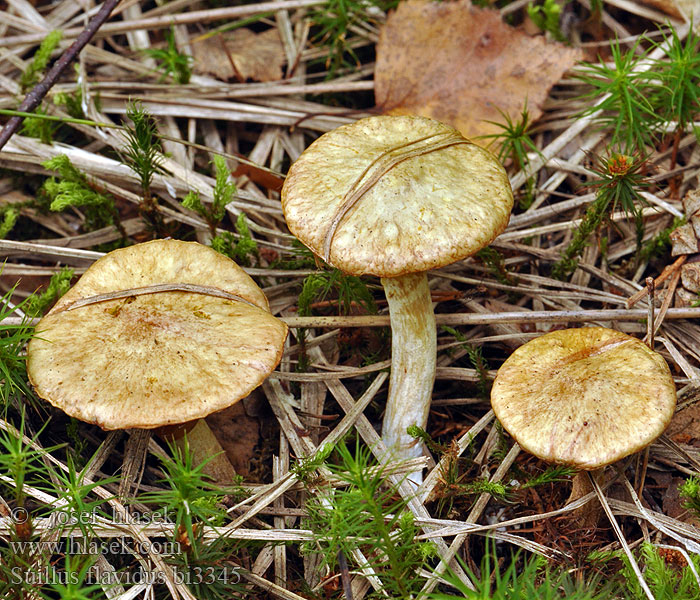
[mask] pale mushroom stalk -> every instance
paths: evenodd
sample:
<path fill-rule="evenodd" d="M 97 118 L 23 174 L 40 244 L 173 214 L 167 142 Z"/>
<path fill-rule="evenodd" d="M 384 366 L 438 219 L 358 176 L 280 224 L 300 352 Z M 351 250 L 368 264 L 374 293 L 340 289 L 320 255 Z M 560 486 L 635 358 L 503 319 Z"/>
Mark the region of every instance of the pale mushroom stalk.
<path fill-rule="evenodd" d="M 418 457 L 422 454 L 422 443 L 407 433 L 407 428 L 413 424 L 425 429 L 427 421 L 436 368 L 436 327 L 426 272 L 422 272 L 391 278 L 381 278 L 389 306 L 392 335 L 392 355 L 389 391 L 382 431 L 382 439 L 396 458 L 407 459 Z M 420 471 L 410 475 L 410 479 L 420 484 L 422 480 Z"/>
<path fill-rule="evenodd" d="M 374 275 L 382 279 L 390 309 L 392 333 L 392 364 L 388 403 L 385 413 L 383 438 L 395 458 L 418 457 L 423 451 L 422 445 L 405 431 L 411 425 L 426 426 L 436 362 L 436 332 L 426 275 L 427 271 L 467 258 L 486 246 L 506 228 L 514 200 L 506 172 L 493 155 L 463 137 L 461 133 L 448 125 L 424 117 L 381 115 L 360 120 L 322 135 L 291 166 L 281 193 L 281 203 L 290 231 L 324 261 L 350 275 Z M 420 483 L 421 473 L 413 473 L 410 479 Z"/>

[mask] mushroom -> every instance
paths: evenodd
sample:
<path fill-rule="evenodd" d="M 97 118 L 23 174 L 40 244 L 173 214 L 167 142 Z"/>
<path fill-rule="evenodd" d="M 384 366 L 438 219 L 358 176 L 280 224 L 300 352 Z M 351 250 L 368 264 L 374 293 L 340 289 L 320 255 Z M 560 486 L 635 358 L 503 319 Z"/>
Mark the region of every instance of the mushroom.
<path fill-rule="evenodd" d="M 208 465 L 210 473 L 221 482 L 224 474 L 234 471 L 203 417 L 234 404 L 262 383 L 280 361 L 288 327 L 270 314 L 264 294 L 238 264 L 199 243 L 170 240 L 156 240 L 112 251 L 95 262 L 37 325 L 37 335 L 28 343 L 27 372 L 37 394 L 69 415 L 107 430 L 134 428 L 152 429 L 191 422 L 198 424 L 188 439 L 196 460 L 201 461 L 221 451 Z"/>
<path fill-rule="evenodd" d="M 676 389 L 669 368 L 664 359 L 638 339 L 621 332 L 601 327 L 554 330 L 519 347 L 501 366 L 494 381 L 491 393 L 491 403 L 498 420 L 523 449 L 548 462 L 570 465 L 580 470 L 595 470 L 645 448 L 665 430 L 673 415 L 676 403 Z"/>
<path fill-rule="evenodd" d="M 593 489 L 605 511 L 618 538 L 624 543 L 623 536 L 594 473 L 584 472 L 596 470 L 598 475 L 605 466 L 643 449 L 663 433 L 673 416 L 676 404 L 676 389 L 668 365 L 662 357 L 636 338 L 608 328 L 592 327 L 554 331 L 532 340 L 517 349 L 499 369 L 491 391 L 492 408 L 502 425 L 524 449 L 545 461 L 570 465 L 581 470 L 574 478 L 569 504 Z M 597 509 L 575 510 L 577 522 L 586 526 L 596 525 L 600 514 Z M 621 544 L 647 596 L 653 597 L 627 544 Z"/>
<path fill-rule="evenodd" d="M 436 329 L 426 271 L 469 257 L 490 243 L 507 225 L 514 200 L 506 172 L 493 155 L 468 140 L 452 127 L 431 119 L 414 116 L 378 116 L 366 118 L 324 134 L 308 147 L 290 169 L 280 196 L 289 230 L 325 262 L 351 275 L 371 274 L 381 278 L 389 305 L 392 335 L 392 360 L 389 392 L 383 424 L 383 440 L 397 458 L 410 458 L 422 455 L 422 445 L 406 432 L 410 425 L 426 426 L 436 364 Z M 420 483 L 420 472 L 410 478 Z"/>
<path fill-rule="evenodd" d="M 582 471 L 598 470 L 646 447 L 664 431 L 673 416 L 676 403 L 676 389 L 668 366 L 663 358 L 638 339 L 608 328 L 591 327 L 554 331 L 532 340 L 518 348 L 499 369 L 491 391 L 491 401 L 494 412 L 503 426 L 523 449 L 548 462 L 569 465 L 581 471 L 574 476 L 567 505 L 592 491 L 591 481 Z M 576 516 L 584 526 L 595 526 L 601 513 L 594 506 L 575 510 Z"/>

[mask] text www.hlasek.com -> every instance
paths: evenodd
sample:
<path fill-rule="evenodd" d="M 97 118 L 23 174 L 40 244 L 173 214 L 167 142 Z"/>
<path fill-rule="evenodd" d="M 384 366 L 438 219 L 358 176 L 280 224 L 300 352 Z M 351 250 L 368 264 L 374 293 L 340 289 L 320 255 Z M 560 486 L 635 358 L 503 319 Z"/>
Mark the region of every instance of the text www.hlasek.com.
<path fill-rule="evenodd" d="M 66 540 L 38 542 L 22 541 L 9 541 L 11 551 L 16 554 L 24 554 L 30 552 L 40 551 L 52 554 L 68 554 L 72 555 L 85 554 L 95 555 L 100 554 L 127 554 L 137 553 L 141 554 L 156 553 L 163 555 L 172 555 L 181 554 L 182 550 L 180 543 L 169 541 L 160 542 L 151 540 L 143 541 L 135 541 L 125 538 L 118 538 L 107 540 L 87 540 L 80 538 L 70 538 Z"/>

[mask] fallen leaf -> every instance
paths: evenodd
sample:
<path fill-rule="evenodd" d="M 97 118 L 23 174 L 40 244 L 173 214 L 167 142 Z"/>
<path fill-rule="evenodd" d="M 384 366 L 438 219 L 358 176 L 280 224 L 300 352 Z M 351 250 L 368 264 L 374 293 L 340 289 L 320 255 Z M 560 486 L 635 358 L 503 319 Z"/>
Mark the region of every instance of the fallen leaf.
<path fill-rule="evenodd" d="M 700 189 L 696 189 L 694 190 L 689 190 L 683 198 L 683 206 L 686 217 L 692 226 L 696 237 L 700 240 Z"/>
<path fill-rule="evenodd" d="M 273 191 L 280 191 L 285 180 L 267 168 L 249 164 L 249 162 L 239 162 L 238 167 L 231 173 L 235 177 L 247 176 L 253 182 Z M 242 154 L 240 157 L 245 158 Z"/>
<path fill-rule="evenodd" d="M 696 262 L 691 262 L 683 265 L 681 269 L 681 280 L 684 288 L 689 291 L 697 294 L 700 290 L 700 263 Z"/>
<path fill-rule="evenodd" d="M 375 74 L 375 88 L 376 102 L 381 110 L 393 114 L 415 114 L 434 118 L 452 125 L 468 138 L 498 132 L 499 128 L 485 121 L 505 122 L 498 108 L 517 122 L 526 102 L 531 119 L 536 120 L 541 114 L 541 106 L 551 88 L 581 56 L 579 51 L 560 44 L 547 42 L 543 36 L 531 37 L 503 23 L 498 11 L 477 9 L 467 0 L 451 3 L 438 3 L 425 0 L 406 0 L 390 15 L 380 33 Z"/>
<path fill-rule="evenodd" d="M 256 448 L 260 440 L 260 431 L 259 420 L 247 414 L 242 401 L 226 409 L 206 417 L 207 422 L 217 438 L 234 468 L 237 473 L 244 476 L 249 475 L 251 464 L 256 453 Z"/>
<path fill-rule="evenodd" d="M 695 403 L 677 412 L 673 417 L 665 433 L 669 438 L 678 443 L 690 444 L 696 446 L 700 445 L 700 403 Z"/>
<path fill-rule="evenodd" d="M 675 292 L 674 299 L 674 308 L 687 308 L 692 307 L 695 302 L 698 298 L 698 295 L 683 288 L 677 288 Z"/>
<path fill-rule="evenodd" d="M 642 0 L 641 3 L 659 9 L 665 13 L 677 18 L 685 18 L 689 20 L 694 16 L 700 15 L 700 0 Z"/>
<path fill-rule="evenodd" d="M 243 83 L 249 79 L 264 82 L 282 80 L 282 66 L 285 60 L 284 49 L 277 29 L 270 29 L 258 34 L 248 29 L 242 28 L 234 31 L 195 41 L 192 45 L 195 62 L 193 68 L 196 73 L 212 75 L 222 80 L 235 79 Z"/>
<path fill-rule="evenodd" d="M 671 473 L 667 473 L 665 477 L 661 476 L 654 477 L 662 492 L 662 508 L 664 515 L 696 527 L 700 526 L 700 520 L 690 511 L 683 506 L 685 499 L 680 497 L 679 487 L 684 483 L 685 479 L 680 477 L 674 477 Z M 653 476 L 654 471 L 649 470 L 649 475 Z"/>
<path fill-rule="evenodd" d="M 663 487 L 662 506 L 664 514 L 672 518 L 677 519 L 688 516 L 688 511 L 683 506 L 684 501 L 680 496 L 678 488 L 684 483 L 684 479 L 677 477 L 670 477 L 668 483 Z"/>
<path fill-rule="evenodd" d="M 686 223 L 686 224 L 679 226 L 670 233 L 670 238 L 672 245 L 672 249 L 671 256 L 673 257 L 685 254 L 693 254 L 700 251 L 699 242 L 693 227 L 690 223 Z"/>

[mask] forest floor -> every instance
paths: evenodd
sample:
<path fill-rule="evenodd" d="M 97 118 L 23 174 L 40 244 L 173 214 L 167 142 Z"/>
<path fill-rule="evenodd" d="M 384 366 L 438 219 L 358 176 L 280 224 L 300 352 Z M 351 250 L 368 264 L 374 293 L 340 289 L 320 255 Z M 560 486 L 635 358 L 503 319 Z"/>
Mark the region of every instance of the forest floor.
<path fill-rule="evenodd" d="M 0 420 L 0 598 L 469 598 L 699 598 L 700 590 L 700 305 L 699 217 L 700 47 L 688 17 L 698 1 L 568 0 L 433 3 L 426 0 L 295 0 L 254 3 L 124 0 L 50 87 L 35 112 L 0 149 L 1 358 L 3 411 Z M 237 474 L 233 481 L 211 482 L 189 449 L 142 429 L 107 430 L 75 419 L 37 397 L 26 376 L 25 349 L 39 319 L 104 253 L 161 237 L 200 242 L 237 261 L 264 291 L 272 313 L 290 327 L 283 356 L 272 376 L 240 403 L 206 418 Z M 418 114 L 447 123 L 492 152 L 506 168 L 516 202 L 508 226 L 486 249 L 428 274 L 438 328 L 436 377 L 424 439 L 426 456 L 407 462 L 388 460 L 380 436 L 392 359 L 387 301 L 378 277 L 345 275 L 311 254 L 289 233 L 279 199 L 286 172 L 313 140 L 338 127 L 376 114 Z M 668 363 L 677 393 L 677 409 L 665 433 L 641 451 L 586 477 L 563 465 L 550 465 L 521 449 L 494 417 L 488 394 L 498 369 L 516 349 L 548 332 L 584 326 L 604 326 L 642 340 Z M 85 28 L 100 6 L 66 0 L 11 0 L 0 4 L 0 124 L 5 124 Z M 424 468 L 424 482 L 417 488 L 405 474 Z M 96 342 L 79 349 L 87 356 L 98 351 Z"/>

